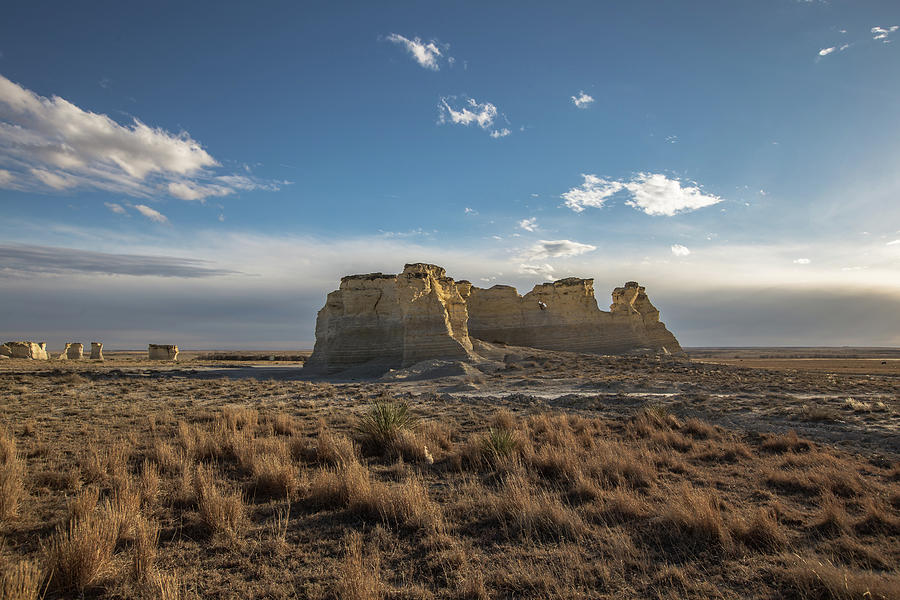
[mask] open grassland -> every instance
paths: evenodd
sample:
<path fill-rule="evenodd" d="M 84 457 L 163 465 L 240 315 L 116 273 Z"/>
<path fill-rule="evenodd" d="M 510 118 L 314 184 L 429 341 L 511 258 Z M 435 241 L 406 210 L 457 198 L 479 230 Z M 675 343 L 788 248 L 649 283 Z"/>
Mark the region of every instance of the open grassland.
<path fill-rule="evenodd" d="M 99 598 L 900 598 L 900 464 L 897 453 L 884 444 L 897 416 L 898 380 L 874 376 L 842 379 L 643 359 L 613 359 L 537 352 L 508 359 L 500 371 L 459 381 L 389 383 L 199 378 L 110 364 L 7 362 L 0 371 L 0 598 Z M 831 442 L 836 425 L 864 432 L 840 448 Z M 574 379 L 598 396 L 558 395 Z M 762 431 L 748 424 L 786 406 Z M 879 423 L 881 437 L 865 438 L 866 419 Z M 783 419 L 806 424 L 801 437 Z"/>

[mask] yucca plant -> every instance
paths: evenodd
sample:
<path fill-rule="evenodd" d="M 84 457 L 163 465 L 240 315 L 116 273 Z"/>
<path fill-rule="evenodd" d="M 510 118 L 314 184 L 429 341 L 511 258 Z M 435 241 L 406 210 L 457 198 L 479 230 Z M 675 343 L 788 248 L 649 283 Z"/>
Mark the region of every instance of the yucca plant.
<path fill-rule="evenodd" d="M 408 406 L 404 403 L 376 400 L 362 417 L 357 421 L 355 428 L 362 438 L 365 444 L 383 451 L 387 451 L 398 438 L 401 431 L 411 429 L 416 423 L 415 417 L 410 414 Z"/>
<path fill-rule="evenodd" d="M 490 460 L 495 461 L 508 458 L 513 454 L 518 447 L 519 441 L 513 430 L 505 428 L 490 428 L 487 434 L 482 441 L 482 453 Z"/>

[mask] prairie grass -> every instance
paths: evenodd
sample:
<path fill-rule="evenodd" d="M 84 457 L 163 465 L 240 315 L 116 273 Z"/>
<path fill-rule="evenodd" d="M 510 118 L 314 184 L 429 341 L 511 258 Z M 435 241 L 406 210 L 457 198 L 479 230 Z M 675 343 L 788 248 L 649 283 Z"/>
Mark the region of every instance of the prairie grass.
<path fill-rule="evenodd" d="M 821 441 L 810 424 L 803 429 L 816 443 L 790 432 L 780 435 L 731 429 L 695 417 L 714 401 L 635 407 L 633 397 L 536 399 L 518 393 L 508 398 L 453 398 L 372 382 L 327 385 L 299 381 L 201 380 L 81 373 L 92 394 L 75 396 L 54 377 L 13 374 L 0 371 L 0 389 L 25 389 L 0 410 L 0 424 L 7 423 L 7 441 L 0 440 L 0 458 L 13 456 L 24 465 L 16 511 L 0 524 L 0 596 L 61 598 L 82 597 L 97 600 L 219 597 L 448 599 L 453 598 L 804 598 L 895 597 L 900 559 L 900 467 L 894 457 L 851 452 Z M 688 366 L 665 367 L 644 359 L 599 358 L 603 376 L 586 382 L 600 389 L 627 389 L 642 385 L 658 389 Z M 423 420 L 403 427 L 395 416 L 384 419 L 386 435 L 370 439 L 359 430 L 360 400 L 406 407 Z M 722 386 L 748 396 L 758 383 L 747 372 L 716 371 Z M 538 385 L 540 378 L 526 379 L 544 359 L 526 359 L 515 377 Z M 553 368 L 581 370 L 589 359 L 576 357 Z M 839 401 L 874 383 L 860 379 Z M 853 418 L 880 418 L 881 412 L 848 413 Z M 811 383 L 792 374 L 803 392 Z M 791 403 L 790 395 L 778 394 L 778 403 Z"/>
<path fill-rule="evenodd" d="M 19 506 L 25 495 L 24 483 L 25 463 L 19 456 L 14 437 L 4 429 L 0 429 L 0 523 L 11 518 L 18 513 Z"/>
<path fill-rule="evenodd" d="M 357 421 L 355 428 L 363 443 L 377 452 L 388 452 L 402 431 L 411 429 L 417 421 L 410 412 L 407 404 L 403 403 L 377 399 Z"/>

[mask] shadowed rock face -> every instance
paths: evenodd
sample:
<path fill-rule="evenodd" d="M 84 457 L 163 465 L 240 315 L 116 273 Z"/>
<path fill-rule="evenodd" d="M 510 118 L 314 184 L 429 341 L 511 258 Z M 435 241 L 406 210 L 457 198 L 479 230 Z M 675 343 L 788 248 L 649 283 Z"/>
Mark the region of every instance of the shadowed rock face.
<path fill-rule="evenodd" d="M 67 343 L 64 350 L 63 354 L 66 359 L 71 360 L 81 360 L 83 357 L 83 343 Z"/>
<path fill-rule="evenodd" d="M 632 282 L 614 290 L 611 312 L 600 311 L 594 296 L 592 279 L 570 278 L 538 286 L 521 297 L 513 287 L 500 285 L 487 289 L 474 288 L 469 281 L 448 278 L 443 268 L 423 263 L 408 264 L 400 275 L 368 274 L 343 277 L 339 290 L 331 292 L 317 316 L 315 349 L 305 366 L 314 370 L 333 372 L 364 364 L 389 368 L 406 367 L 424 360 L 469 358 L 473 356 L 471 338 L 536 348 L 593 353 L 624 353 L 638 351 L 679 354 L 682 347 L 659 319 L 659 312 L 649 301 L 643 288 Z"/>
<path fill-rule="evenodd" d="M 659 353 L 681 353 L 681 347 L 676 339 L 659 320 L 659 312 L 650 302 L 643 288 L 633 281 L 613 291 L 613 301 L 610 312 L 600 310 L 594 295 L 592 279 L 569 278 L 550 283 L 538 285 L 530 292 L 521 297 L 511 286 L 495 286 L 489 289 L 473 288 L 468 302 L 469 332 L 472 337 L 486 341 L 545 349 L 603 354 L 616 354 L 643 351 Z"/>
<path fill-rule="evenodd" d="M 103 355 L 102 350 L 103 344 L 98 342 L 91 342 L 91 347 L 90 358 L 93 360 L 103 360 Z"/>

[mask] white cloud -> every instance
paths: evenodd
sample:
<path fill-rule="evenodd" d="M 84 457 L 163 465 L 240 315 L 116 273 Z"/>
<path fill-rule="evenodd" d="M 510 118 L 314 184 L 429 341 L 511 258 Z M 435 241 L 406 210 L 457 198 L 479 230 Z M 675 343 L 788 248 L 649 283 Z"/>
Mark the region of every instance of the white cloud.
<path fill-rule="evenodd" d="M 584 109 L 586 108 L 596 100 L 593 97 L 587 94 L 583 91 L 580 91 L 578 96 L 571 96 L 571 100 L 577 108 Z"/>
<path fill-rule="evenodd" d="M 717 196 L 705 194 L 695 185 L 682 186 L 681 182 L 677 179 L 670 179 L 663 174 L 641 173 L 623 186 L 632 194 L 632 199 L 625 203 L 651 216 L 672 216 L 679 213 L 688 212 L 719 203 L 724 199 Z"/>
<path fill-rule="evenodd" d="M 690 249 L 682 245 L 678 244 L 673 244 L 670 249 L 673 255 L 680 257 L 684 257 L 690 255 L 691 253 Z"/>
<path fill-rule="evenodd" d="M 886 246 L 900 245 L 900 239 L 899 239 L 888 242 L 887 242 Z"/>
<path fill-rule="evenodd" d="M 897 24 L 886 28 L 877 26 L 870 29 L 874 40 L 883 40 L 888 41 L 887 39 L 890 34 L 895 32 L 900 28 Z"/>
<path fill-rule="evenodd" d="M 567 240 L 540 240 L 538 243 L 532 246 L 526 251 L 524 255 L 527 259 L 534 260 L 550 258 L 570 257 L 579 255 L 596 250 L 595 246 Z"/>
<path fill-rule="evenodd" d="M 498 115 L 498 111 L 495 105 L 489 102 L 479 103 L 474 98 L 463 98 L 461 104 L 454 95 L 441 98 L 439 109 L 439 124 L 450 123 L 466 126 L 475 124 L 482 129 L 490 132 L 491 137 L 495 138 L 504 137 L 510 134 L 510 130 L 506 128 L 492 130 L 494 122 Z"/>
<path fill-rule="evenodd" d="M 585 181 L 581 186 L 571 189 L 561 196 L 565 201 L 565 205 L 576 212 L 581 212 L 587 207 L 601 208 L 606 200 L 614 194 L 624 189 L 624 184 L 618 181 L 607 180 L 590 174 L 581 174 Z"/>
<path fill-rule="evenodd" d="M 818 55 L 821 56 L 826 56 L 832 53 L 836 50 L 836 47 L 827 47 L 829 48 L 824 48 L 819 50 Z"/>
<path fill-rule="evenodd" d="M 442 53 L 435 40 L 423 42 L 418 36 L 411 40 L 399 34 L 392 33 L 385 39 L 402 46 L 410 53 L 415 61 L 421 66 L 428 69 L 437 71 L 440 67 L 439 63 Z"/>
<path fill-rule="evenodd" d="M 150 220 L 159 223 L 167 223 L 168 219 L 165 215 L 152 208 L 142 204 L 132 206 L 137 211 Z"/>
<path fill-rule="evenodd" d="M 42 97 L 0 75 L 0 165 L 8 176 L 0 176 L 0 186 L 28 190 L 64 190 L 77 187 L 98 189 L 139 197 L 152 197 L 166 192 L 171 182 L 200 185 L 215 178 L 211 170 L 221 165 L 185 131 L 177 134 L 146 125 L 136 118 L 124 126 L 106 115 L 87 111 L 60 97 Z M 232 193 L 236 189 L 226 180 L 219 183 L 224 193 Z"/>
<path fill-rule="evenodd" d="M 112 212 L 116 214 L 127 214 L 126 209 L 121 205 L 116 203 L 104 202 L 104 205 Z"/>
<path fill-rule="evenodd" d="M 797 258 L 792 261 L 794 264 L 807 265 L 811 263 L 811 260 L 808 258 Z"/>
<path fill-rule="evenodd" d="M 545 264 L 534 265 L 526 264 L 520 264 L 517 270 L 519 273 L 525 275 L 538 276 L 547 280 L 555 280 L 554 269 L 551 265 L 545 263 Z"/>
<path fill-rule="evenodd" d="M 518 222 L 518 226 L 523 229 L 530 232 L 534 232 L 538 229 L 537 225 L 537 221 L 536 217 L 524 219 Z"/>

